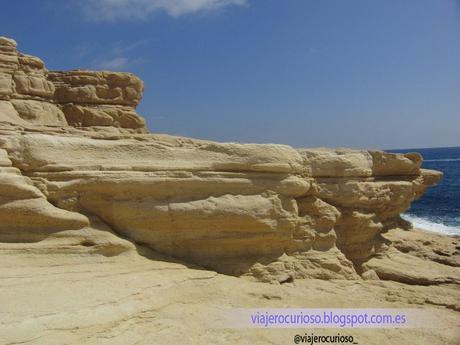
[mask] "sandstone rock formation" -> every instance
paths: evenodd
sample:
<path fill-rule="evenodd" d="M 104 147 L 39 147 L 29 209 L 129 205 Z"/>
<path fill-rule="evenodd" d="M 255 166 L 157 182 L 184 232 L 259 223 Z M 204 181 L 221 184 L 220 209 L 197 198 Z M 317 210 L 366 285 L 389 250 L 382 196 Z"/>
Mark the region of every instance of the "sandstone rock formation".
<path fill-rule="evenodd" d="M 344 149 L 295 149 L 282 145 L 220 143 L 176 137 L 114 132 L 110 128 L 145 129 L 144 121 L 133 110 L 140 101 L 143 85 L 137 77 L 127 73 L 83 71 L 47 72 L 41 59 L 17 53 L 15 41 L 1 38 L 4 65 L 3 122 L 0 147 L 5 204 L 0 206 L 0 239 L 9 242 L 39 241 L 56 232 L 81 229 L 89 225 L 89 217 L 97 218 L 118 234 L 161 253 L 231 275 L 248 275 L 264 281 L 283 282 L 298 278 L 339 278 L 354 279 L 371 267 L 366 261 L 376 256 L 385 255 L 389 246 L 382 234 L 401 225 L 399 214 L 410 208 L 410 203 L 441 178 L 441 173 L 420 169 L 421 157 L 417 154 L 392 154 L 379 151 L 363 151 Z"/>
<path fill-rule="evenodd" d="M 14 213 L 11 205 L 19 204 L 18 212 L 25 211 L 24 204 L 46 203 L 57 224 L 47 221 L 52 232 L 85 227 L 89 223 L 86 216 L 91 215 L 103 221 L 118 234 L 167 255 L 232 275 L 250 275 L 265 281 L 285 281 L 296 278 L 338 278 L 357 279 L 367 266 L 363 265 L 369 258 L 383 253 L 389 248 L 381 234 L 401 223 L 399 216 L 440 174 L 420 169 L 421 157 L 412 154 L 407 156 L 377 152 L 342 150 L 296 150 L 283 145 L 225 144 L 166 136 L 142 135 L 129 135 L 113 140 L 113 135 L 82 133 L 67 128 L 65 133 L 49 129 L 40 130 L 4 125 L 2 131 L 1 147 L 6 165 L 4 176 L 15 176 L 13 185 L 11 177 L 4 181 L 11 192 L 8 204 L 0 207 L 6 219 Z M 17 231 L 7 222 L 0 236 L 14 241 L 13 231 L 19 233 L 21 241 L 45 237 L 48 233 L 32 211 L 28 215 L 38 222 L 25 221 L 26 226 Z M 382 158 L 389 162 L 387 170 L 381 166 Z M 42 214 L 46 207 L 31 207 Z"/>
<path fill-rule="evenodd" d="M 135 109 L 141 98 L 143 90 L 143 84 L 140 79 L 129 73 L 81 71 L 59 72 L 49 72 L 40 58 L 20 53 L 16 50 L 16 41 L 0 36 L 0 120 L 11 123 L 21 125 L 31 124 L 53 126 L 65 126 L 70 125 L 75 127 L 102 126 L 109 126 L 137 132 L 146 132 L 145 120 L 136 113 Z"/>
<path fill-rule="evenodd" d="M 55 262 L 83 263 L 89 267 L 88 280 L 101 275 L 104 268 L 118 264 L 130 271 L 138 264 L 140 268 L 161 266 L 160 261 L 170 261 L 168 275 L 177 268 L 176 258 L 185 264 L 251 280 L 288 284 L 305 278 L 351 280 L 358 282 L 360 294 L 369 287 L 379 290 L 381 301 L 392 288 L 402 292 L 397 297 L 404 303 L 428 303 L 459 310 L 458 301 L 454 302 L 460 280 L 458 239 L 448 239 L 449 250 L 427 235 L 409 230 L 411 226 L 399 217 L 427 188 L 437 183 L 442 176 L 439 172 L 421 169 L 422 157 L 418 154 L 394 154 L 377 151 L 341 149 L 297 149 L 284 145 L 222 143 L 147 133 L 145 121 L 134 111 L 142 96 L 143 83 L 132 74 L 88 71 L 48 72 L 40 59 L 19 53 L 13 40 L 0 37 L 0 249 L 4 271 L 11 275 L 15 265 L 13 259 L 20 263 L 19 270 L 33 282 L 37 279 L 26 267 L 39 262 L 44 265 L 51 256 Z M 186 281 L 215 278 L 228 284 L 237 284 L 232 278 L 205 271 L 188 270 L 181 266 Z M 70 327 L 65 321 L 44 317 L 31 332 L 35 335 Z M 439 289 L 448 295 L 444 300 L 433 290 L 419 288 L 416 292 L 393 282 L 381 285 L 376 280 L 387 280 Z M 113 307 L 103 307 L 104 322 L 121 322 L 122 314 L 112 318 Z M 7 332 L 11 343 L 28 340 L 9 328 Z M 135 315 L 152 312 L 141 308 L 143 301 L 133 299 Z M 330 289 L 349 289 L 354 283 L 330 282 Z M 280 299 L 296 300 L 292 292 L 282 290 Z M 28 294 L 27 284 L 21 282 L 21 293 Z M 167 287 L 177 283 L 175 278 L 161 286 Z M 6 321 L 12 324 L 22 315 L 16 315 Z M 115 293 L 107 299 L 119 299 L 120 294 Z M 428 292 L 428 302 L 419 295 Z M 314 283 L 297 283 L 309 288 Z M 452 320 L 447 312 L 444 317 L 448 322 Z M 102 261 L 101 268 L 92 265 Z"/>

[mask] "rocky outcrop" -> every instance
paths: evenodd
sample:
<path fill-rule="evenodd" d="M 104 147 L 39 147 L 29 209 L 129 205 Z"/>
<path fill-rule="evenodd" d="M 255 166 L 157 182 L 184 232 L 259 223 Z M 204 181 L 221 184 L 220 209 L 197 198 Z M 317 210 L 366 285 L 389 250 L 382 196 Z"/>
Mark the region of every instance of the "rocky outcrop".
<path fill-rule="evenodd" d="M 69 72 L 50 72 L 48 77 L 56 87 L 54 98 L 60 104 L 69 124 L 76 127 L 109 126 L 139 130 L 145 130 L 145 121 L 134 111 L 141 98 L 143 90 L 143 82 L 135 76 L 129 73 L 82 71 L 71 71 Z"/>
<path fill-rule="evenodd" d="M 0 37 L 0 108 L 2 111 L 0 114 L 0 120 L 23 125 L 28 123 L 55 126 L 60 126 L 67 125 L 64 115 L 57 105 L 54 103 L 53 99 L 55 88 L 52 82 L 47 79 L 47 71 L 42 60 L 39 58 L 17 52 L 16 47 L 16 41 Z"/>
<path fill-rule="evenodd" d="M 86 132 L 59 133 L 44 129 L 40 134 L 25 128 L 4 126 L 1 146 L 10 165 L 40 193 L 46 196 L 43 200 L 51 206 L 78 218 L 90 214 L 102 220 L 117 233 L 162 253 L 225 273 L 236 275 L 250 275 L 260 280 L 284 282 L 297 278 L 338 278 L 357 279 L 368 259 L 386 251 L 388 246 L 382 234 L 398 223 L 399 216 L 433 179 L 434 173 L 419 169 L 420 159 L 384 153 L 387 160 L 400 162 L 407 170 L 401 169 L 401 176 L 373 175 L 374 160 L 372 153 L 357 151 L 324 150 L 323 164 L 330 165 L 332 160 L 346 160 L 347 155 L 361 156 L 369 166 L 368 177 L 339 170 L 318 176 L 311 172 L 316 162 L 309 163 L 307 150 L 298 151 L 283 145 L 255 145 L 225 144 L 166 136 L 125 136 L 114 141 L 112 135 L 98 133 L 98 138 Z M 21 233 L 17 241 L 44 229 L 31 225 L 26 229 L 8 223 L 10 242 L 12 233 Z M 76 222 L 72 229 L 82 228 L 88 224 Z M 53 224 L 55 232 L 64 229 Z M 38 237 L 31 235 L 28 241 L 33 241 Z"/>
<path fill-rule="evenodd" d="M 299 278 L 356 279 L 371 266 L 362 265 L 373 257 L 384 254 L 390 246 L 382 234 L 399 224 L 399 216 L 440 174 L 420 169 L 420 157 L 362 151 L 340 150 L 296 150 L 284 145 L 226 144 L 175 137 L 146 135 L 125 135 L 114 140 L 112 134 L 68 130 L 64 132 L 43 127 L 38 134 L 36 129 L 4 125 L 0 144 L 6 164 L 38 194 L 31 199 L 42 200 L 72 219 L 71 225 L 51 223 L 55 232 L 86 227 L 88 214 L 101 220 L 118 234 L 149 247 L 158 252 L 225 273 L 235 275 L 248 275 L 264 281 L 284 282 Z M 5 223 L 1 231 L 10 241 L 35 241 L 39 231 L 42 240 L 50 232 L 34 222 L 19 231 L 17 240 L 11 234 L 11 224 Z M 394 176 L 379 166 L 382 156 L 393 165 Z M 15 202 L 19 195 L 14 191 L 9 202 Z M 9 208 L 4 211 L 5 218 L 12 214 Z M 328 170 L 334 163 L 338 168 Z"/>
<path fill-rule="evenodd" d="M 15 40 L 0 37 L 0 120 L 14 124 L 23 125 L 71 126 L 76 127 L 104 127 L 117 128 L 130 132 L 147 132 L 145 121 L 136 113 L 135 109 L 141 98 L 143 90 L 143 84 L 141 80 L 130 73 L 81 71 L 57 72 L 49 72 L 41 59 L 17 52 Z"/>
<path fill-rule="evenodd" d="M 124 251 L 112 251 L 98 242 L 102 229 L 159 253 L 226 274 L 249 277 L 263 281 L 283 283 L 302 278 L 343 279 L 379 278 L 415 282 L 400 273 L 413 259 L 402 256 L 397 260 L 398 272 L 391 271 L 385 257 L 396 258 L 391 239 L 383 237 L 390 230 L 408 226 L 398 215 L 410 207 L 410 203 L 441 178 L 441 173 L 421 169 L 422 156 L 415 154 L 394 154 L 377 151 L 341 149 L 297 149 L 284 145 L 222 143 L 163 135 L 145 134 L 145 122 L 134 111 L 141 98 L 143 83 L 132 74 L 88 71 L 48 72 L 40 59 L 17 53 L 15 41 L 1 38 L 2 98 L 0 112 L 0 149 L 2 202 L 0 206 L 0 241 L 12 243 L 30 243 L 30 248 L 41 242 L 85 233 L 88 252 L 93 247 L 104 248 L 103 253 Z M 453 272 L 445 282 L 457 283 L 457 273 Z M 424 282 L 437 284 L 441 281 L 435 277 Z"/>

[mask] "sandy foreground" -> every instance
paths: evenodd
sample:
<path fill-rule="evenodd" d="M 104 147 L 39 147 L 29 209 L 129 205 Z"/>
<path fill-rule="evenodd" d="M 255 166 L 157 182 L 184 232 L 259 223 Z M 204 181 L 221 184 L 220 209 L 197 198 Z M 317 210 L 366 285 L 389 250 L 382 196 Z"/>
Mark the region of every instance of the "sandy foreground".
<path fill-rule="evenodd" d="M 142 248 L 112 257 L 94 254 L 46 254 L 46 243 L 25 245 L 2 245 L 0 264 L 0 344 L 230 344 L 294 344 L 294 335 L 312 333 L 319 335 L 353 335 L 357 344 L 458 344 L 460 339 L 460 290 L 457 284 L 446 283 L 424 286 L 372 280 L 300 280 L 280 285 L 255 282 L 247 278 L 237 278 L 186 265 L 177 261 L 155 255 Z M 422 308 L 435 315 L 439 323 L 416 329 L 221 329 L 212 327 L 211 318 L 227 308 Z M 435 257 L 440 245 L 446 253 L 440 257 L 458 260 L 459 239 L 417 231 L 388 233 L 397 244 L 399 237 L 409 255 L 425 256 L 427 262 L 430 251 Z M 452 270 L 453 275 L 458 275 L 459 268 L 441 264 Z M 424 252 L 415 248 L 420 245 L 426 247 Z"/>

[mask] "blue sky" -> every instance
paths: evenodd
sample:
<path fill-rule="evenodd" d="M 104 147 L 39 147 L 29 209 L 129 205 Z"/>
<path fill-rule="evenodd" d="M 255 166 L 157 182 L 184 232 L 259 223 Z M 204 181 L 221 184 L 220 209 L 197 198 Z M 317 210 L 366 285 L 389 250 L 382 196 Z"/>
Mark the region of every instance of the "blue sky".
<path fill-rule="evenodd" d="M 453 0 L 321 0 L 23 0 L 3 2 L 0 14 L 0 34 L 17 40 L 21 51 L 42 57 L 50 70 L 79 68 L 110 69 L 134 72 L 145 81 L 145 94 L 138 111 L 147 119 L 151 131 L 224 141 L 285 143 L 298 147 L 325 146 L 340 146 L 368 148 L 403 148 L 449 146 L 460 146 L 460 2 Z"/>

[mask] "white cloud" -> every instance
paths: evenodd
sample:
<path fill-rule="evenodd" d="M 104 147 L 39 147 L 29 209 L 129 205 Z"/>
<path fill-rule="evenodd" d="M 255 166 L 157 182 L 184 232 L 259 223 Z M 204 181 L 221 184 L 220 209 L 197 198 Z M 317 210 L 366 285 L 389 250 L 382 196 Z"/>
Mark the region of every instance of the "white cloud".
<path fill-rule="evenodd" d="M 77 45 L 73 49 L 72 56 L 77 60 L 81 67 L 82 59 L 87 60 L 87 68 L 101 70 L 124 71 L 128 71 L 133 67 L 144 63 L 146 61 L 140 56 L 139 52 L 150 44 L 149 40 L 143 39 L 142 40 L 126 42 L 127 41 L 117 41 L 110 44 L 101 44 L 98 42 L 87 42 Z"/>
<path fill-rule="evenodd" d="M 145 18 L 153 13 L 162 11 L 173 17 L 177 17 L 188 14 L 217 10 L 230 5 L 245 5 L 248 0 L 85 0 L 81 2 L 84 11 L 89 18 L 97 20 L 135 19 Z"/>
<path fill-rule="evenodd" d="M 118 42 L 114 43 L 111 49 L 112 54 L 117 54 L 121 55 L 131 51 L 136 51 L 145 47 L 149 45 L 149 40 L 145 39 L 129 43 L 122 42 Z"/>
<path fill-rule="evenodd" d="M 127 58 L 123 57 L 117 57 L 110 59 L 101 61 L 95 64 L 94 65 L 95 68 L 101 70 L 108 70 L 119 71 L 127 68 L 131 65 L 131 61 Z"/>

